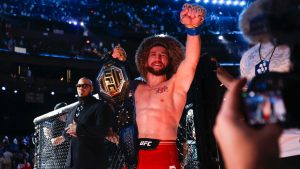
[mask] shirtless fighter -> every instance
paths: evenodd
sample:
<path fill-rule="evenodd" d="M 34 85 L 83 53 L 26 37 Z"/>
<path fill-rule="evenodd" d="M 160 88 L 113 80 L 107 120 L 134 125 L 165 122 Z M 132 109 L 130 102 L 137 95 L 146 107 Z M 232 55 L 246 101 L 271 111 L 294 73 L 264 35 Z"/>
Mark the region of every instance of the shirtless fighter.
<path fill-rule="evenodd" d="M 185 58 L 182 44 L 172 37 L 165 35 L 160 35 L 147 38 L 140 44 L 135 57 L 138 70 L 146 82 L 138 85 L 134 94 L 136 110 L 136 118 L 138 130 L 139 146 L 138 164 L 137 169 L 179 169 L 180 167 L 176 145 L 177 130 L 182 113 L 186 102 L 187 94 L 193 79 L 200 56 L 200 51 L 201 45 L 199 33 L 199 26 L 203 23 L 205 15 L 205 9 L 199 6 L 185 4 L 180 14 L 180 21 L 186 28 L 187 36 Z"/>

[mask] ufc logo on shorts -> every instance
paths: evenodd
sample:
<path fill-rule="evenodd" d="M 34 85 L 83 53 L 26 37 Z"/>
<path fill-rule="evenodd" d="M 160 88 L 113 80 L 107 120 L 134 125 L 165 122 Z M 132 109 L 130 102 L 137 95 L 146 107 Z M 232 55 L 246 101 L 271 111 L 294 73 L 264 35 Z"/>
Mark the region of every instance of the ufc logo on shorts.
<path fill-rule="evenodd" d="M 152 141 L 141 141 L 140 144 L 142 146 L 149 146 L 150 148 Z"/>

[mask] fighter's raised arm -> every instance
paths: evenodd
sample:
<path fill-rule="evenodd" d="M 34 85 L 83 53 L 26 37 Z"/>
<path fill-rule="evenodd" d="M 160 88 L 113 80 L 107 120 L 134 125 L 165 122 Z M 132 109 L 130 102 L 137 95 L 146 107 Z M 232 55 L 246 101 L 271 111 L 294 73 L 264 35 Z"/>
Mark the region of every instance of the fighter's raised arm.
<path fill-rule="evenodd" d="M 175 75 L 175 91 L 179 93 L 187 93 L 190 87 L 192 80 L 193 80 L 196 69 L 198 63 L 200 58 L 201 44 L 201 40 L 199 35 L 200 31 L 200 27 L 204 21 L 205 16 L 206 12 L 204 8 L 198 5 L 184 4 L 183 8 L 180 14 L 180 20 L 181 22 L 186 28 L 187 35 L 186 48 L 185 58 L 180 65 Z"/>

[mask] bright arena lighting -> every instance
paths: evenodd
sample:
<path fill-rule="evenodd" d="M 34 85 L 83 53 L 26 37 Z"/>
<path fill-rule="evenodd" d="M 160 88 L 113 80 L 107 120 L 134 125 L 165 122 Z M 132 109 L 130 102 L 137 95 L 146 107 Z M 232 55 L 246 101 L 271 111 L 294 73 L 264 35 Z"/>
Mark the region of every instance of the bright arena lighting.
<path fill-rule="evenodd" d="M 221 35 L 219 35 L 218 38 L 220 40 L 224 40 L 224 37 Z"/>
<path fill-rule="evenodd" d="M 240 6 L 245 6 L 246 4 L 246 2 L 245 1 L 241 1 L 240 4 Z"/>
<path fill-rule="evenodd" d="M 231 0 L 227 0 L 226 3 L 226 5 L 231 5 L 232 3 L 232 1 Z"/>
<path fill-rule="evenodd" d="M 80 26 L 84 26 L 84 22 L 80 22 Z"/>
<path fill-rule="evenodd" d="M 55 95 L 55 92 L 53 91 L 52 90 L 51 95 Z"/>
<path fill-rule="evenodd" d="M 249 91 L 249 96 L 252 97 L 256 96 L 255 95 L 255 94 L 252 90 L 250 93 Z"/>
<path fill-rule="evenodd" d="M 235 0 L 233 3 L 234 6 L 235 4 L 235 6 L 239 4 L 239 1 Z"/>
<path fill-rule="evenodd" d="M 247 5 L 247 1 L 245 0 L 194 0 L 196 4 L 197 3 L 202 2 L 202 3 L 206 4 L 221 5 L 234 6 L 238 6 L 245 7 L 243 6 Z M 187 2 L 191 0 L 185 0 Z M 174 0 L 177 1 L 179 0 Z"/>
<path fill-rule="evenodd" d="M 15 95 L 17 92 L 18 94 L 18 90 L 14 90 Z"/>
<path fill-rule="evenodd" d="M 4 91 L 6 90 L 6 87 L 4 86 L 3 85 L 1 89 Z"/>

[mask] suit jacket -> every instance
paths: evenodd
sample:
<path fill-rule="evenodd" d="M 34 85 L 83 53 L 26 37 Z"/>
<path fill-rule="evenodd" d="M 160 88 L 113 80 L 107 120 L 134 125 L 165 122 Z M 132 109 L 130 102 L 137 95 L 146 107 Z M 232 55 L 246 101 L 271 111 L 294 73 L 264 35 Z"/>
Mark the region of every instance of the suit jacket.
<path fill-rule="evenodd" d="M 107 167 L 108 159 L 106 149 L 104 145 L 104 140 L 108 130 L 112 123 L 112 117 L 113 113 L 109 105 L 102 101 L 96 99 L 92 96 L 88 96 L 81 99 L 75 109 L 75 110 L 70 113 L 67 118 L 66 125 L 67 126 L 74 121 L 77 123 L 77 127 L 76 131 L 77 137 L 70 137 L 65 132 L 64 136 L 70 139 L 70 145 L 68 155 L 66 162 L 67 168 L 78 169 L 106 169 Z"/>

